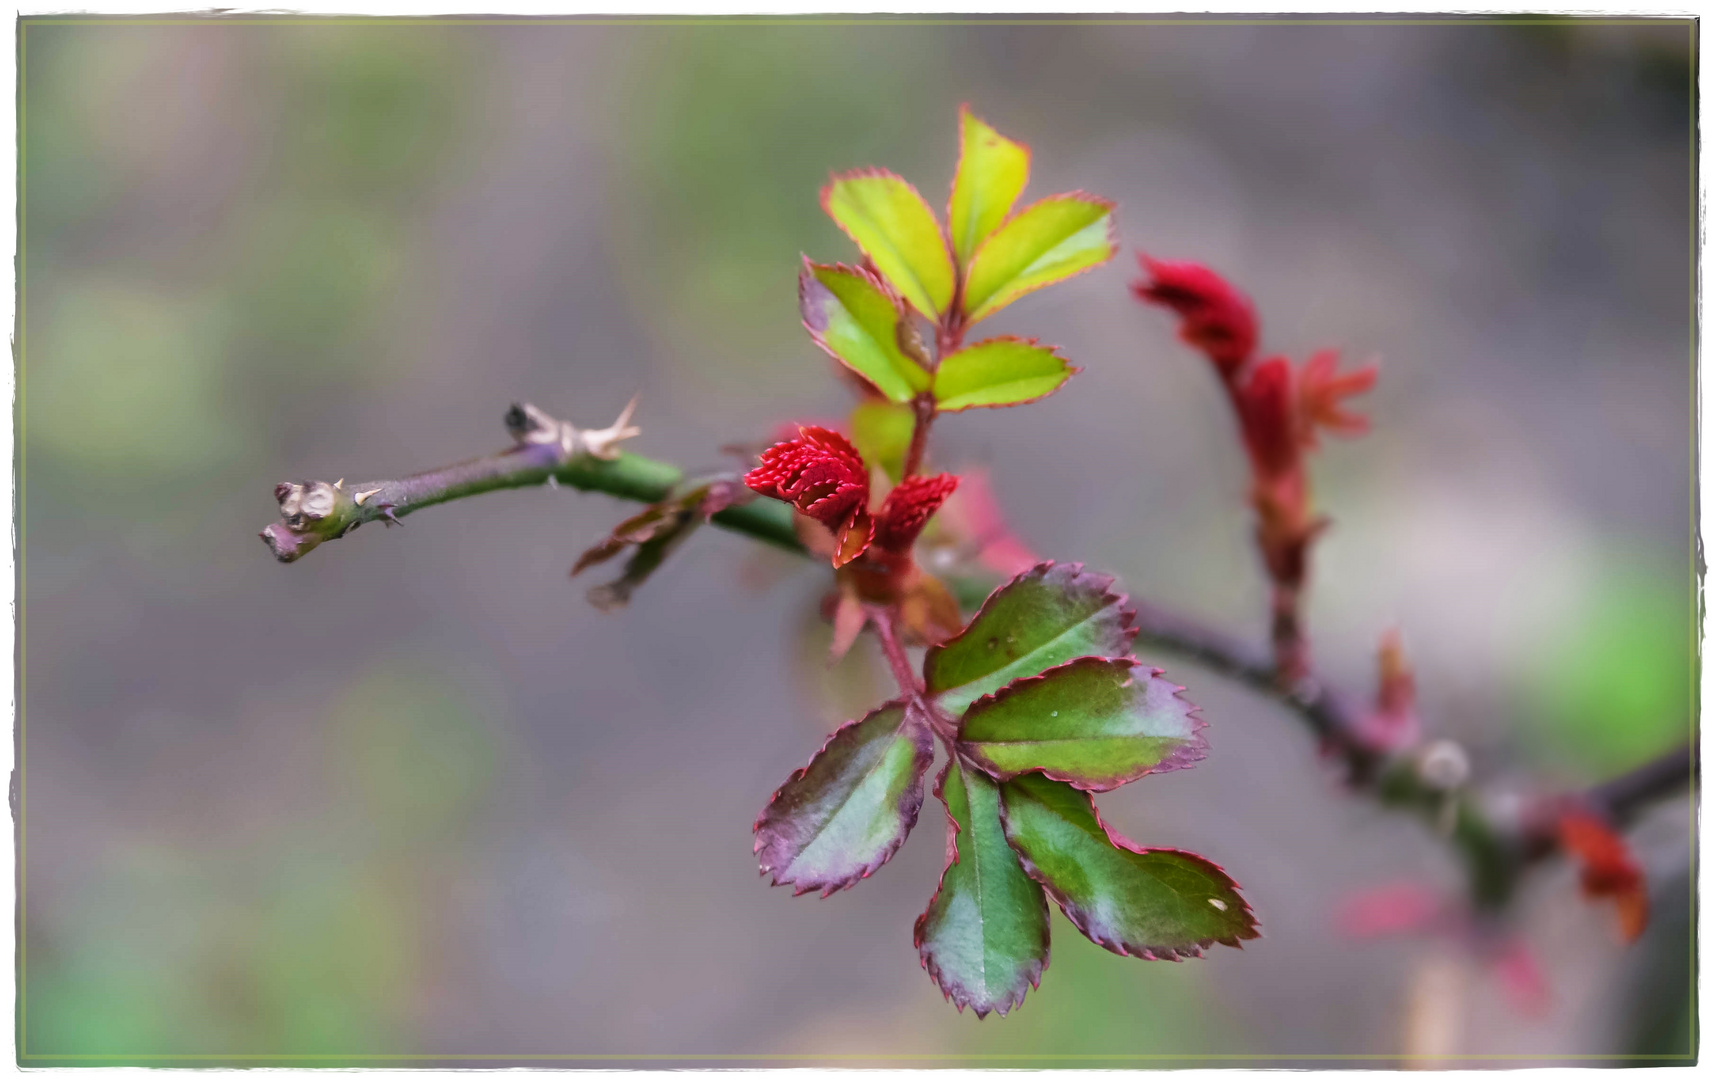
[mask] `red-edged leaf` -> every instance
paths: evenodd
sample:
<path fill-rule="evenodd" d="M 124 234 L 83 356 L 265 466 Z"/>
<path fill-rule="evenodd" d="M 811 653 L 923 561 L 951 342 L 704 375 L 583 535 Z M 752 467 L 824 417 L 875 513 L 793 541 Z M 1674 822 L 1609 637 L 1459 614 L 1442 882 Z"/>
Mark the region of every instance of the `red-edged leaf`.
<path fill-rule="evenodd" d="M 1206 745 L 1196 707 L 1181 696 L 1182 688 L 1160 677 L 1160 672 L 1127 659 L 1083 657 L 1029 678 L 1020 679 L 970 705 L 961 722 L 958 745 L 992 776 L 1003 781 L 1033 770 L 1091 792 L 1111 790 L 1150 773 L 1184 769 L 1205 756 Z"/>
<path fill-rule="evenodd" d="M 1049 914 L 1043 889 L 1027 875 L 1005 839 L 999 816 L 999 792 L 994 782 L 969 765 L 954 758 L 941 773 L 934 792 L 946 806 L 948 817 L 947 860 L 937 891 L 915 925 L 913 938 L 924 966 L 943 994 L 961 1010 L 969 1005 L 980 1019 L 992 1011 L 1003 1015 L 1020 1004 L 1028 987 L 1038 985 L 1049 956 Z"/>
<path fill-rule="evenodd" d="M 771 876 L 774 885 L 792 885 L 796 895 L 820 889 L 824 896 L 852 885 L 881 867 L 903 843 L 918 816 L 923 798 L 923 779 L 932 760 L 932 738 L 926 723 L 897 701 L 837 729 L 819 752 L 777 791 L 755 823 L 755 850 L 762 873 Z"/>
<path fill-rule="evenodd" d="M 1035 401 L 1056 392 L 1078 370 L 1048 346 L 1042 346 L 1035 340 L 1007 336 L 982 341 L 944 356 L 933 377 L 933 392 L 939 411 L 954 412 L 974 408 L 1007 407 Z"/>
<path fill-rule="evenodd" d="M 1137 847 L 1102 823 L 1090 794 L 1030 773 L 1001 784 L 1002 821 L 1009 844 L 1017 852 L 1026 872 L 1046 889 L 1074 925 L 1093 942 L 1120 955 L 1175 960 L 1199 955 L 1215 942 L 1241 948 L 1240 941 L 1259 937 L 1256 920 L 1233 880 L 1218 866 L 1198 855 L 1173 849 Z"/>
<path fill-rule="evenodd" d="M 948 228 L 959 265 L 966 265 L 971 255 L 1008 215 L 1028 181 L 1031 150 L 1026 146 L 1005 138 L 971 112 L 967 104 L 960 107 L 960 158 L 953 183 L 948 212 Z"/>
<path fill-rule="evenodd" d="M 1058 564 L 1048 561 L 1029 569 L 992 593 L 962 633 L 929 651 L 924 662 L 925 685 L 941 707 L 956 716 L 978 698 L 996 691 L 1015 679 L 1032 676 L 1081 656 L 1126 656 L 1136 632 L 1131 624 L 1134 612 L 1125 606 L 1125 596 L 1112 592 L 1113 577 L 1084 571 L 1082 563 Z"/>
<path fill-rule="evenodd" d="M 930 319 L 937 319 L 948 307 L 953 297 L 955 270 L 943 233 L 926 201 L 906 180 L 884 169 L 862 169 L 834 176 L 820 196 L 824 210 L 856 242 L 877 269 L 906 301 Z"/>
<path fill-rule="evenodd" d="M 861 269 L 815 264 L 806 258 L 799 279 L 800 313 L 805 327 L 818 346 L 871 384 L 878 391 L 893 402 L 907 402 L 930 386 L 930 373 L 902 348 L 901 322 L 905 317 L 898 303 L 877 278 Z"/>
<path fill-rule="evenodd" d="M 1118 245 L 1113 202 L 1080 191 L 1046 197 L 1008 218 L 976 250 L 970 261 L 963 301 L 969 323 L 985 318 L 1022 296 L 1099 266 L 1115 255 Z"/>

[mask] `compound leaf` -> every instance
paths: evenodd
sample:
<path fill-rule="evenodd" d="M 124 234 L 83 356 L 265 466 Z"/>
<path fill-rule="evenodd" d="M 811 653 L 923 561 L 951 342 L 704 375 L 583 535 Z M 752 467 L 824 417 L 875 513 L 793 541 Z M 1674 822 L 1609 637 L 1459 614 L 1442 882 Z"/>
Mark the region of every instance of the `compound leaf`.
<path fill-rule="evenodd" d="M 853 239 L 897 292 L 922 314 L 936 320 L 952 302 L 955 271 L 942 231 L 927 203 L 907 181 L 884 169 L 864 169 L 836 176 L 821 192 L 823 210 Z"/>
<path fill-rule="evenodd" d="M 960 111 L 961 154 L 951 193 L 948 223 L 956 257 L 960 266 L 967 265 L 971 255 L 1005 218 L 1026 186 L 1029 173 L 1030 153 L 1028 147 L 1003 137 L 964 106 Z"/>
<path fill-rule="evenodd" d="M 962 632 L 928 652 L 923 665 L 927 688 L 941 708 L 957 717 L 975 699 L 994 692 L 1016 679 L 1031 676 L 1081 656 L 1125 656 L 1131 648 L 1133 612 L 1124 606 L 1124 597 L 1111 591 L 1112 577 L 1084 572 L 1081 563 L 1057 564 L 1049 560 L 1029 569 L 992 593 Z"/>
<path fill-rule="evenodd" d="M 1093 942 L 1113 952 L 1148 959 L 1177 959 L 1198 955 L 1215 942 L 1239 948 L 1241 940 L 1259 937 L 1254 916 L 1233 882 L 1218 866 L 1189 851 L 1140 848 L 1110 831 L 1100 819 L 1089 794 L 1036 774 L 1027 774 L 1001 784 L 1001 813 L 1006 836 L 1030 877 L 1042 884 L 1074 925 Z"/>
<path fill-rule="evenodd" d="M 986 772 L 1003 781 L 1032 770 L 1092 792 L 1110 790 L 1147 774 L 1184 768 L 1205 756 L 1206 748 L 1194 706 L 1178 694 L 1183 690 L 1159 676 L 1159 672 L 1126 659 L 1083 657 L 1030 678 L 1020 679 L 972 704 L 963 716 L 959 743 Z"/>
<path fill-rule="evenodd" d="M 805 259 L 799 282 L 800 313 L 805 326 L 815 343 L 894 402 L 907 402 L 930 385 L 930 374 L 901 347 L 901 324 L 904 313 L 876 279 L 863 270 L 837 265 L 819 265 Z"/>
<path fill-rule="evenodd" d="M 1080 192 L 1046 197 L 1008 219 L 978 248 L 971 260 L 963 300 L 969 322 L 985 318 L 1023 295 L 1098 266 L 1117 253 L 1117 237 L 1113 202 Z"/>
<path fill-rule="evenodd" d="M 939 411 L 952 412 L 973 408 L 1010 406 L 1036 400 L 1054 392 L 1078 371 L 1050 347 L 1028 340 L 1008 336 L 986 340 L 951 353 L 943 359 L 933 378 L 933 391 Z"/>
<path fill-rule="evenodd" d="M 1021 1003 L 1028 986 L 1038 986 L 1049 955 L 1049 915 L 1043 888 L 1025 874 L 1017 856 L 1006 842 L 999 818 L 999 789 L 993 781 L 968 764 L 954 758 L 941 773 L 935 789 L 948 811 L 948 860 L 935 895 L 915 925 L 913 940 L 929 975 L 961 1012 L 968 1004 L 980 1018 L 993 1011 L 1003 1015 Z"/>
<path fill-rule="evenodd" d="M 774 885 L 793 885 L 796 895 L 821 888 L 824 896 L 852 885 L 881 867 L 903 843 L 918 816 L 923 799 L 923 778 L 932 760 L 932 739 L 926 723 L 903 704 L 895 701 L 839 728 L 805 767 L 795 772 L 774 796 L 755 823 L 755 850 L 762 873 L 772 875 Z"/>

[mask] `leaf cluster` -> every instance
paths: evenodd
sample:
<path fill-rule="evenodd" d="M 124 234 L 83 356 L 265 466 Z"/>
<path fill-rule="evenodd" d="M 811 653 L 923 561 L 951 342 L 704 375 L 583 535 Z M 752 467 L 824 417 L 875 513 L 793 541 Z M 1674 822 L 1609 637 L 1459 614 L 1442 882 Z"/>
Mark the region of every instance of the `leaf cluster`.
<path fill-rule="evenodd" d="M 919 816 L 937 735 L 948 751 L 934 788 L 948 819 L 947 863 L 937 891 L 915 926 L 914 939 L 925 967 L 950 1000 L 983 1016 L 1015 1007 L 1049 962 L 1048 896 L 1086 937 L 1113 952 L 1155 960 L 1196 956 L 1216 942 L 1234 946 L 1257 935 L 1255 919 L 1231 878 L 1212 862 L 1188 852 L 1139 846 L 1114 832 L 1099 816 L 1091 793 L 1114 789 L 1148 774 L 1187 767 L 1206 753 L 1202 722 L 1179 688 L 1130 655 L 1133 615 L 1108 578 L 1072 564 L 1043 562 L 994 592 L 962 632 L 926 652 L 920 681 L 897 699 L 838 729 L 810 762 L 777 791 L 754 825 L 759 868 L 777 884 L 828 896 L 874 873 L 901 847 Z"/>

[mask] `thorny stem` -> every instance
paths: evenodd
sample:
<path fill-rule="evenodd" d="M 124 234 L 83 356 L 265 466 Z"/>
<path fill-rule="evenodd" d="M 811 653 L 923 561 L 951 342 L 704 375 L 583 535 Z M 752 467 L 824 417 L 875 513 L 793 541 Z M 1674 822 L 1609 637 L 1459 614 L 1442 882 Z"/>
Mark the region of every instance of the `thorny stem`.
<path fill-rule="evenodd" d="M 1389 754 L 1368 745 L 1359 734 L 1360 711 L 1351 698 L 1309 671 L 1294 681 L 1283 681 L 1269 652 L 1181 614 L 1139 602 L 1137 606 L 1138 643 L 1178 655 L 1288 705 L 1345 765 L 1350 787 L 1371 792 L 1385 805 L 1415 810 L 1448 835 L 1467 858 L 1477 903 L 1496 908 L 1508 900 L 1523 869 L 1557 849 L 1556 839 L 1537 823 L 1501 823 L 1467 785 L 1438 786 L 1423 753 L 1445 743 Z M 280 562 L 292 562 L 326 540 L 338 538 L 364 522 L 394 520 L 427 506 L 492 491 L 554 483 L 643 502 L 665 499 L 684 474 L 672 465 L 625 453 L 606 461 L 587 453 L 568 453 L 559 445 L 524 441 L 507 451 L 396 480 L 333 484 L 322 482 L 278 485 L 282 518 L 263 530 L 262 536 Z M 1575 796 L 1584 806 L 1622 825 L 1653 801 L 1673 795 L 1692 781 L 1699 768 L 1693 745 L 1686 746 Z M 712 523 L 783 549 L 808 554 L 793 527 L 791 507 L 773 499 L 760 498 L 713 515 Z M 944 741 L 956 740 L 949 719 L 927 702 L 886 609 L 870 609 L 892 672 Z"/>
<path fill-rule="evenodd" d="M 367 522 L 379 520 L 389 525 L 424 507 L 497 490 L 554 484 L 650 503 L 665 499 L 684 476 L 677 467 L 633 454 L 617 453 L 610 461 L 551 441 L 534 441 L 516 436 L 519 444 L 505 451 L 394 480 L 284 483 L 275 488 L 282 519 L 267 526 L 260 535 L 280 562 L 293 562 L 323 542 L 342 537 Z M 793 525 L 791 508 L 774 500 L 758 499 L 715 513 L 712 523 L 789 550 L 803 550 Z M 508 422 L 525 414 L 527 406 L 515 406 Z"/>

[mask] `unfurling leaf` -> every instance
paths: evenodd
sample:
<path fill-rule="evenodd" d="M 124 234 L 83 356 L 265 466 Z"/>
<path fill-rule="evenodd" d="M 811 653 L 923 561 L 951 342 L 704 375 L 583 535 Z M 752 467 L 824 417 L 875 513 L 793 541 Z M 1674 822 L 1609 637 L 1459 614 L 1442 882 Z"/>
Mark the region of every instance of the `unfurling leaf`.
<path fill-rule="evenodd" d="M 955 716 L 978 698 L 996 691 L 1015 679 L 1032 676 L 1082 656 L 1123 656 L 1129 653 L 1135 632 L 1131 625 L 1133 613 L 1124 606 L 1124 597 L 1111 591 L 1113 577 L 1085 572 L 1081 564 L 1058 564 L 1048 561 L 1031 568 L 992 593 L 962 633 L 929 651 L 923 664 L 928 693 L 936 695 L 939 706 Z"/>
<path fill-rule="evenodd" d="M 771 875 L 774 885 L 792 885 L 797 895 L 819 889 L 827 896 L 872 874 L 898 850 L 915 823 L 923 800 L 923 779 L 932 760 L 932 740 L 927 724 L 903 703 L 891 703 L 839 728 L 805 767 L 795 772 L 774 796 L 755 823 L 755 850 L 762 873 Z"/>
<path fill-rule="evenodd" d="M 617 525 L 609 537 L 586 550 L 570 571 L 573 577 L 590 566 L 605 562 L 629 547 L 636 547 L 619 578 L 588 590 L 587 599 L 604 612 L 625 606 L 631 595 L 700 524 L 719 511 L 751 497 L 737 477 L 727 475 L 691 483 L 667 499 L 652 505 Z"/>
<path fill-rule="evenodd" d="M 1627 942 L 1635 941 L 1647 927 L 1649 907 L 1645 878 L 1625 839 L 1597 816 L 1582 809 L 1571 809 L 1562 814 L 1558 822 L 1559 843 L 1582 864 L 1581 885 L 1584 895 L 1592 899 L 1611 898 L 1617 907 L 1621 934 Z"/>
<path fill-rule="evenodd" d="M 1299 373 L 1299 407 L 1301 415 L 1300 434 L 1308 448 L 1316 448 L 1316 432 L 1319 427 L 1338 435 L 1354 436 L 1368 432 L 1369 424 L 1367 417 L 1348 411 L 1344 399 L 1368 392 L 1375 384 L 1379 369 L 1372 363 L 1339 373 L 1339 350 L 1325 349 L 1316 352 L 1304 363 Z"/>
<path fill-rule="evenodd" d="M 1146 276 L 1132 284 L 1133 293 L 1142 301 L 1169 308 L 1181 317 L 1180 339 L 1204 352 L 1227 380 L 1232 379 L 1250 358 L 1258 338 L 1258 323 L 1250 300 L 1213 271 L 1197 263 L 1157 261 L 1139 252 L 1138 261 Z"/>
<path fill-rule="evenodd" d="M 1030 678 L 1020 679 L 971 705 L 961 721 L 960 744 L 984 770 L 1002 781 L 1033 770 L 1085 790 L 1106 792 L 1150 773 L 1184 768 L 1204 757 L 1206 748 L 1195 706 L 1178 695 L 1182 689 L 1160 677 L 1158 672 L 1127 659 L 1083 657 Z"/>
<path fill-rule="evenodd" d="M 937 783 L 936 794 L 946 805 L 949 820 L 947 862 L 937 891 L 915 925 L 914 941 L 929 975 L 961 1012 L 968 1005 L 980 1018 L 992 1011 L 1003 1015 L 1021 1003 L 1028 986 L 1038 986 L 1049 955 L 1049 915 L 1043 889 L 1025 874 L 1017 856 L 1006 842 L 999 818 L 999 792 L 995 782 L 956 758 L 947 764 Z"/>
<path fill-rule="evenodd" d="M 840 433 L 816 426 L 802 426 L 798 438 L 776 444 L 761 453 L 759 466 L 744 476 L 744 483 L 756 492 L 791 503 L 804 514 L 826 526 L 833 535 L 832 564 L 836 567 L 849 563 L 868 546 L 875 524 L 868 510 L 869 474 L 861 455 Z"/>
<path fill-rule="evenodd" d="M 967 105 L 960 109 L 961 154 L 950 197 L 948 223 L 956 257 L 961 266 L 967 265 L 971 255 L 1006 217 L 1027 183 L 1031 155 L 1028 147 L 1000 136 L 995 130 L 972 114 Z"/>
<path fill-rule="evenodd" d="M 915 411 L 909 406 L 878 398 L 870 398 L 855 405 L 850 415 L 851 440 L 865 460 L 882 468 L 895 484 L 902 478 L 904 462 L 915 426 Z"/>
<path fill-rule="evenodd" d="M 867 272 L 838 265 L 818 265 L 805 258 L 799 281 L 800 312 L 804 325 L 817 345 L 873 385 L 881 394 L 895 402 L 907 402 L 930 385 L 930 374 L 901 348 L 901 323 L 905 315 L 880 282 Z"/>
<path fill-rule="evenodd" d="M 929 519 L 958 486 L 959 477 L 949 474 L 940 474 L 932 477 L 916 476 L 908 477 L 888 493 L 878 514 L 874 540 L 877 546 L 891 551 L 904 552 L 910 549 Z"/>
<path fill-rule="evenodd" d="M 1023 295 L 1098 266 L 1117 253 L 1117 241 L 1113 202 L 1080 192 L 1046 197 L 1008 219 L 977 249 L 971 260 L 962 301 L 970 323 L 987 317 Z"/>
<path fill-rule="evenodd" d="M 933 378 L 933 391 L 939 411 L 950 412 L 972 408 L 1009 406 L 1036 400 L 1054 392 L 1078 371 L 1050 347 L 1015 337 L 1002 337 L 984 341 L 949 354 L 942 361 Z"/>
<path fill-rule="evenodd" d="M 836 176 L 822 191 L 822 207 L 857 244 L 896 291 L 924 316 L 936 320 L 952 302 L 955 272 L 943 233 L 927 203 L 909 182 L 886 170 L 864 169 Z"/>
<path fill-rule="evenodd" d="M 1233 882 L 1219 867 L 1195 854 L 1169 849 L 1140 849 L 1110 831 L 1098 817 L 1091 795 L 1034 773 L 1001 784 L 1002 819 L 1008 842 L 1019 855 L 1026 872 L 1046 889 L 1070 920 L 1090 940 L 1113 952 L 1149 959 L 1177 959 L 1198 955 L 1215 942 L 1240 948 L 1240 940 L 1258 937 L 1255 919 Z"/>

